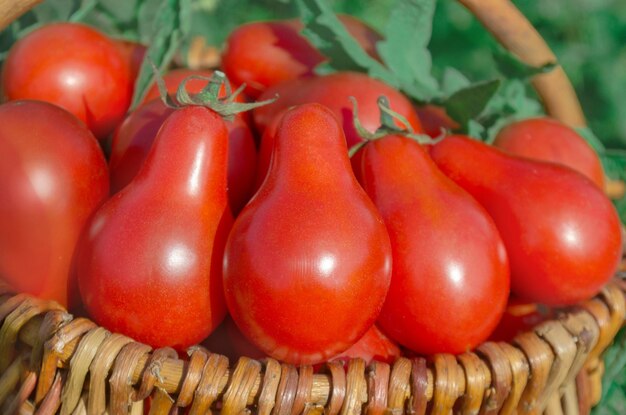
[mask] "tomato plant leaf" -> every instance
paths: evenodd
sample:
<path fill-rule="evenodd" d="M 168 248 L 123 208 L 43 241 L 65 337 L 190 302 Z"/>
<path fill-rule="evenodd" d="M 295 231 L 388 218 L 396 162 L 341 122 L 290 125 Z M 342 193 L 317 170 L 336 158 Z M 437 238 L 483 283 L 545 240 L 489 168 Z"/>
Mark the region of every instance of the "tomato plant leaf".
<path fill-rule="evenodd" d="M 543 111 L 541 104 L 535 99 L 528 96 L 526 90 L 528 82 L 516 79 L 512 80 L 504 80 L 500 88 L 487 104 L 485 109 L 481 115 L 474 120 L 483 127 L 481 139 L 489 143 L 491 143 L 501 128 L 511 122 L 535 116 L 541 115 Z"/>
<path fill-rule="evenodd" d="M 150 35 L 151 42 L 146 52 L 146 57 L 142 63 L 135 85 L 135 89 L 131 106 L 131 110 L 137 107 L 145 94 L 154 81 L 154 74 L 149 60 L 151 60 L 161 72 L 165 69 L 171 61 L 176 51 L 189 31 L 190 24 L 189 20 L 191 16 L 191 0 L 168 0 L 160 3 L 153 21 L 151 36 Z"/>
<path fill-rule="evenodd" d="M 396 77 L 385 67 L 367 54 L 353 37 L 349 33 L 334 13 L 330 6 L 323 0 L 297 0 L 297 4 L 304 27 L 302 34 L 329 60 L 319 65 L 316 69 L 317 74 L 325 74 L 337 71 L 353 71 L 364 72 L 395 87 L 399 87 L 399 83 Z"/>
<path fill-rule="evenodd" d="M 37 22 L 41 24 L 46 22 L 61 21 L 68 20 L 72 13 L 79 7 L 80 3 L 79 1 L 71 0 L 60 0 L 62 1 L 44 2 L 32 9 L 33 14 L 36 16 Z"/>
<path fill-rule="evenodd" d="M 470 85 L 471 83 L 469 79 L 459 71 L 457 69 L 450 67 L 446 67 L 442 76 L 441 89 L 445 96 L 449 96 L 453 94 L 461 89 L 466 87 Z"/>
<path fill-rule="evenodd" d="M 519 79 L 523 80 L 531 78 L 539 74 L 546 73 L 552 70 L 557 66 L 557 62 L 551 62 L 539 67 L 533 67 L 523 62 L 516 56 L 502 47 L 498 45 L 492 52 L 494 60 L 499 71 L 503 75 L 508 79 Z"/>
<path fill-rule="evenodd" d="M 439 86 L 437 80 L 431 75 L 432 65 L 432 60 L 428 45 L 431 35 L 436 0 L 397 0 L 391 8 L 391 13 L 384 31 L 385 39 L 376 44 L 377 50 L 383 62 L 395 75 L 399 81 L 401 89 L 414 98 L 420 101 L 428 101 L 439 94 Z"/>
<path fill-rule="evenodd" d="M 137 14 L 137 7 L 144 1 L 140 0 L 110 0 L 108 1 L 99 1 L 97 7 L 97 14 L 102 14 L 107 16 L 116 26 L 118 31 L 124 31 L 123 27 L 126 26 L 130 28 L 135 21 Z"/>
<path fill-rule="evenodd" d="M 462 127 L 466 127 L 470 120 L 478 117 L 485 109 L 488 103 L 492 98 L 500 86 L 501 80 L 495 79 L 493 80 L 475 83 L 459 90 L 442 102 L 449 116 L 459 123 Z"/>
<path fill-rule="evenodd" d="M 475 138 L 482 140 L 486 139 L 485 138 L 485 135 L 487 131 L 485 127 L 480 123 L 473 119 L 468 121 L 468 124 L 466 129 L 467 133 L 470 137 Z"/>

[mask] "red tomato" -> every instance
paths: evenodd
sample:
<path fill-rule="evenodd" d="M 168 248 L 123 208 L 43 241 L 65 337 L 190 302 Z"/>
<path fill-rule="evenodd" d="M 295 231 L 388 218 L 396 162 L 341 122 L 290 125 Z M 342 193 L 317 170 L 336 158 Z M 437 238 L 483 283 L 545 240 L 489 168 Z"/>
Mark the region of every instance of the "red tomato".
<path fill-rule="evenodd" d="M 266 90 L 258 100 L 270 99 L 278 94 L 279 99 L 272 104 L 257 108 L 253 112 L 254 123 L 259 131 L 263 132 L 271 122 L 273 118 L 283 110 L 295 105 L 316 102 L 328 107 L 340 121 L 349 147 L 363 140 L 355 129 L 353 119 L 353 106 L 349 98 L 354 96 L 358 103 L 358 113 L 360 121 L 365 129 L 374 132 L 380 125 L 380 112 L 376 100 L 382 95 L 386 96 L 389 100 L 391 108 L 406 118 L 416 132 L 422 132 L 421 123 L 410 101 L 401 93 L 382 82 L 360 73 L 348 72 L 340 72 L 321 77 L 303 79 L 284 82 Z"/>
<path fill-rule="evenodd" d="M 316 66 L 324 61 L 324 57 L 299 33 L 304 28 L 300 20 L 285 20 L 281 21 L 255 22 L 242 25 L 232 32 L 228 37 L 222 58 L 222 65 L 229 79 L 238 84 L 247 84 L 246 93 L 252 97 L 256 97 L 270 86 L 286 81 L 313 75 L 313 70 Z M 375 44 L 382 38 L 378 33 L 356 18 L 341 14 L 339 18 L 349 32 L 371 56 L 377 58 Z"/>
<path fill-rule="evenodd" d="M 401 351 L 397 344 L 388 337 L 374 324 L 365 334 L 365 335 L 346 351 L 335 357 L 331 360 L 337 360 L 361 358 L 368 364 L 374 360 L 391 364 L 401 355 Z"/>
<path fill-rule="evenodd" d="M 388 289 L 391 267 L 391 253 L 388 236 L 381 218 L 353 176 L 342 131 L 334 115 L 326 108 L 317 103 L 296 107 L 286 112 L 278 128 L 271 167 L 264 184 L 236 220 L 228 240 L 224 260 L 224 285 L 227 303 L 231 316 L 244 335 L 259 349 L 275 358 L 294 364 L 312 364 L 324 361 L 346 350 L 366 333 L 378 315 Z"/>
<path fill-rule="evenodd" d="M 410 138 L 389 135 L 367 143 L 352 159 L 357 178 L 382 215 L 391 239 L 393 262 L 391 285 L 377 324 L 388 336 L 402 345 L 420 354 L 449 353 L 457 354 L 472 349 L 486 339 L 496 326 L 506 306 L 510 285 L 508 262 L 504 245 L 493 222 L 484 209 L 471 196 L 440 172 L 420 144 Z"/>
<path fill-rule="evenodd" d="M 133 84 L 137 77 L 147 50 L 147 47 L 139 43 L 131 41 L 119 39 L 115 39 L 115 43 L 118 49 L 122 54 L 126 60 L 130 68 L 131 72 L 131 76 Z"/>
<path fill-rule="evenodd" d="M 161 100 L 157 98 L 145 104 L 130 114 L 116 131 L 113 137 L 109 164 L 111 177 L 111 190 L 113 194 L 125 187 L 135 176 L 140 169 L 149 152 L 157 132 L 166 119 L 174 110 L 165 106 Z M 238 213 L 253 195 L 256 172 L 257 154 L 253 136 L 248 127 L 241 117 L 234 117 L 232 122 L 225 122 L 229 132 L 228 167 L 228 192 L 229 202 L 234 213 Z"/>
<path fill-rule="evenodd" d="M 90 27 L 74 23 L 57 23 L 44 26 L 27 35 L 13 45 L 5 62 L 2 81 L 4 92 L 9 100 L 24 99 L 33 99 L 50 102 L 66 109 L 83 121 L 98 139 L 104 139 L 122 120 L 129 106 L 132 94 L 134 81 L 129 63 L 113 41 Z"/>
<path fill-rule="evenodd" d="M 77 263 L 80 292 L 86 308 L 95 321 L 112 331 L 124 334 L 155 347 L 171 346 L 180 350 L 204 340 L 219 324 L 225 315 L 221 272 L 224 244 L 232 222 L 226 194 L 226 172 L 228 137 L 225 124 L 219 115 L 205 107 L 191 106 L 177 110 L 169 116 L 159 131 L 154 144 L 142 168 L 130 184 L 104 204 L 93 217 L 82 238 Z"/>
<path fill-rule="evenodd" d="M 454 130 L 460 127 L 453 119 L 449 117 L 444 108 L 433 105 L 424 105 L 426 106 L 417 107 L 416 110 L 422 126 L 425 133 L 434 138 L 441 136 L 442 132 Z"/>
<path fill-rule="evenodd" d="M 431 156 L 442 171 L 476 198 L 491 215 L 502 237 L 510 260 L 512 292 L 525 301 L 553 305 L 568 305 L 577 303 L 594 295 L 613 277 L 622 256 L 622 241 L 619 217 L 609 199 L 590 181 L 578 173 L 559 165 L 514 156 L 496 148 L 464 136 L 449 136 L 432 147 Z"/>
<path fill-rule="evenodd" d="M 604 174 L 599 157 L 581 136 L 569 127 L 554 119 L 546 118 L 534 118 L 512 123 L 502 129 L 495 138 L 494 145 L 515 155 L 562 164 L 575 170 L 586 176 L 596 184 L 600 189 L 604 189 Z"/>
<path fill-rule="evenodd" d="M 89 216 L 106 199 L 109 189 L 108 174 L 105 159 L 93 134 L 77 119 L 65 110 L 48 103 L 33 101 L 14 101 L 0 106 L 0 186 L 2 193 L 0 208 L 0 276 L 17 290 L 42 298 L 55 300 L 66 306 L 75 304 L 68 291 L 73 291 L 72 282 L 69 278 L 72 258 L 79 235 Z"/>

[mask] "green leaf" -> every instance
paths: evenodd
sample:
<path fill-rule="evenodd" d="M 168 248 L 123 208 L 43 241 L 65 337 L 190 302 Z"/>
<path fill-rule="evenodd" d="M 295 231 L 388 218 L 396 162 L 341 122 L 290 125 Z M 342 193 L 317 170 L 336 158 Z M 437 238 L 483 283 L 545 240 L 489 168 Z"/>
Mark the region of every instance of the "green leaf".
<path fill-rule="evenodd" d="M 531 78 L 539 74 L 546 73 L 554 69 L 558 65 L 554 62 L 548 63 L 540 67 L 533 67 L 523 62 L 509 51 L 498 45 L 492 52 L 495 63 L 500 73 L 509 79 L 519 79 L 523 80 Z"/>
<path fill-rule="evenodd" d="M 600 158 L 607 176 L 613 179 L 617 179 L 626 180 L 626 150 L 619 150 L 609 149 L 599 153 Z"/>
<path fill-rule="evenodd" d="M 446 99 L 443 104 L 449 116 L 459 123 L 462 127 L 466 127 L 470 120 L 478 117 L 485 109 L 487 105 L 498 89 L 501 82 L 499 79 L 489 81 L 479 82 L 466 87 L 459 90 Z"/>
<path fill-rule="evenodd" d="M 438 83 L 431 73 L 432 67 L 432 59 L 427 46 L 430 40 L 436 0 L 397 0 L 393 6 L 384 32 L 385 38 L 377 44 L 377 50 L 384 64 L 393 72 L 400 82 L 400 87 L 414 98 L 423 101 L 428 101 L 438 95 L 439 89 Z"/>
<path fill-rule="evenodd" d="M 329 60 L 316 67 L 316 73 L 325 74 L 336 71 L 353 71 L 364 72 L 395 87 L 399 87 L 399 81 L 388 69 L 367 54 L 341 23 L 328 4 L 323 0 L 297 0 L 297 4 L 304 27 L 302 34 Z"/>
<path fill-rule="evenodd" d="M 487 131 L 485 127 L 481 124 L 475 120 L 469 120 L 467 127 L 467 134 L 471 137 L 476 138 L 481 140 L 485 140 L 485 135 Z"/>
<path fill-rule="evenodd" d="M 446 67 L 443 74 L 441 86 L 442 91 L 445 96 L 449 96 L 463 88 L 468 87 L 471 83 L 469 79 L 459 71 L 457 69 L 450 67 Z"/>
<path fill-rule="evenodd" d="M 189 20 L 191 16 L 191 0 L 168 0 L 162 2 L 157 10 L 152 28 L 151 41 L 146 53 L 146 57 L 143 62 L 140 68 L 138 77 L 135 84 L 135 90 L 131 106 L 131 110 L 137 107 L 154 81 L 154 76 L 152 68 L 150 64 L 150 59 L 161 72 L 168 66 L 181 43 L 183 39 L 188 33 L 190 26 Z"/>
<path fill-rule="evenodd" d="M 32 10 L 39 24 L 56 21 L 67 21 L 73 12 L 78 9 L 80 2 L 75 0 L 57 0 L 53 1 L 44 2 L 32 9 Z"/>
<path fill-rule="evenodd" d="M 526 92 L 527 82 L 515 79 L 504 81 L 501 87 L 489 102 L 484 112 L 475 120 L 483 126 L 485 130 L 482 137 L 487 143 L 491 143 L 501 128 L 511 122 L 539 115 L 543 113 L 542 105 L 535 99 L 528 96 Z"/>
<path fill-rule="evenodd" d="M 113 0 L 101 1 L 98 2 L 98 8 L 101 13 L 105 13 L 119 25 L 130 22 L 134 22 L 134 18 L 136 17 L 138 4 L 142 2 L 142 0 Z"/>

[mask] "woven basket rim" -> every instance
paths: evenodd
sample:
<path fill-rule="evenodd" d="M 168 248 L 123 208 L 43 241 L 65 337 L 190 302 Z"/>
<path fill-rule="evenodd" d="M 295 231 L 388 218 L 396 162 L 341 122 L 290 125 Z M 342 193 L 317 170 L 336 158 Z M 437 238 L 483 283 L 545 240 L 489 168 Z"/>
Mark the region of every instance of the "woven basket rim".
<path fill-rule="evenodd" d="M 318 374 L 309 366 L 296 367 L 268 358 L 259 361 L 243 357 L 231 368 L 227 358 L 195 346 L 189 349 L 189 359 L 183 360 L 170 348 L 153 350 L 124 336 L 113 334 L 84 318 L 73 319 L 58 303 L 38 299 L 22 294 L 10 294 L 6 288 L 0 291 L 0 372 L 6 372 L 18 362 L 37 378 L 35 405 L 56 393 L 59 403 L 78 405 L 81 399 L 106 406 L 105 379 L 111 384 L 111 405 L 124 405 L 141 400 L 158 392 L 183 406 L 193 403 L 208 408 L 218 400 L 224 407 L 242 410 L 252 405 L 258 408 L 306 405 L 333 413 L 338 408 L 352 408 L 349 413 L 360 413 L 364 404 L 372 411 L 395 409 L 404 410 L 409 404 L 425 409 L 434 405 L 451 408 L 456 404 L 479 409 L 489 404 L 500 410 L 504 407 L 545 408 L 552 396 L 566 384 L 576 381 L 578 373 L 598 369 L 600 355 L 623 325 L 626 314 L 626 283 L 617 279 L 607 285 L 598 296 L 564 312 L 557 318 L 541 323 L 532 331 L 520 334 L 511 342 L 487 342 L 462 355 L 437 354 L 426 357 L 398 358 L 393 365 L 375 361 L 368 365 L 361 359 L 352 359 L 346 363 L 336 361 L 325 364 Z M 90 383 L 102 388 L 92 396 L 82 395 L 88 371 L 91 375 Z M 67 372 L 65 384 L 55 389 L 56 380 L 60 372 Z M 96 370 L 105 371 L 94 376 Z"/>

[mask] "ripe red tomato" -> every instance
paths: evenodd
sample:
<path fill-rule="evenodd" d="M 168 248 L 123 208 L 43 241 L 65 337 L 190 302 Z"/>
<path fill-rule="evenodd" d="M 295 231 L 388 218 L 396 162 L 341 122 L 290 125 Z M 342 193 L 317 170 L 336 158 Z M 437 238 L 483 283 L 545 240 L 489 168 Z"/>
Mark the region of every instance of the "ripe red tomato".
<path fill-rule="evenodd" d="M 224 244 L 233 219 L 228 206 L 226 190 L 226 173 L 228 134 L 225 124 L 219 114 L 200 106 L 191 106 L 177 110 L 169 116 L 159 131 L 152 148 L 142 168 L 128 186 L 114 196 L 97 211 L 83 234 L 77 259 L 77 272 L 81 296 L 87 310 L 96 322 L 112 331 L 118 332 L 155 347 L 172 346 L 180 350 L 203 340 L 220 324 L 225 314 L 221 272 Z"/>
<path fill-rule="evenodd" d="M 497 135 L 494 142 L 494 146 L 520 156 L 562 164 L 575 170 L 586 176 L 596 184 L 600 189 L 604 189 L 604 173 L 599 157 L 584 139 L 575 131 L 557 120 L 549 118 L 533 118 L 512 123 L 503 128 Z"/>
<path fill-rule="evenodd" d="M 368 364 L 374 360 L 391 364 L 401 355 L 401 351 L 398 345 L 388 337 L 374 324 L 365 334 L 365 335 L 346 351 L 335 357 L 331 360 L 337 360 L 361 358 Z"/>
<path fill-rule="evenodd" d="M 571 169 L 555 164 L 515 156 L 465 136 L 449 136 L 432 147 L 431 156 L 441 170 L 478 200 L 486 209 L 494 220 L 506 247 L 511 267 L 511 289 L 520 299 L 552 306 L 575 304 L 594 295 L 614 276 L 622 256 L 622 240 L 620 219 L 610 200 L 590 181 Z"/>
<path fill-rule="evenodd" d="M 456 354 L 472 349 L 486 339 L 496 326 L 505 308 L 510 286 L 508 262 L 503 242 L 493 221 L 475 199 L 440 172 L 421 145 L 409 138 L 395 135 L 388 135 L 367 143 L 353 156 L 352 161 L 357 177 L 383 217 L 391 240 L 393 261 L 391 285 L 377 323 L 391 339 L 420 354 L 446 353 Z"/>
<path fill-rule="evenodd" d="M 382 95 L 386 96 L 389 100 L 392 109 L 406 118 L 416 132 L 422 132 L 421 124 L 416 112 L 411 103 L 404 95 L 381 81 L 372 78 L 364 74 L 352 72 L 340 72 L 320 77 L 301 79 L 280 83 L 268 89 L 260 96 L 259 100 L 269 99 L 277 95 L 279 99 L 271 104 L 257 108 L 252 112 L 255 125 L 260 132 L 264 131 L 271 122 L 273 118 L 283 110 L 295 105 L 316 102 L 328 107 L 340 121 L 349 147 L 363 140 L 354 127 L 353 114 L 353 105 L 348 97 L 354 97 L 358 103 L 358 110 L 359 120 L 365 129 L 373 132 L 380 126 L 380 112 L 376 100 Z"/>
<path fill-rule="evenodd" d="M 313 70 L 316 66 L 324 61 L 324 57 L 309 43 L 307 39 L 300 35 L 303 25 L 298 19 L 278 21 L 256 22 L 241 25 L 229 35 L 222 58 L 222 65 L 229 79 L 238 84 L 247 84 L 246 93 L 252 97 L 256 97 L 269 87 L 285 81 L 313 75 Z M 348 31 L 372 57 L 378 58 L 374 45 L 382 38 L 379 34 L 361 21 L 353 17 L 345 15 L 338 15 L 340 19 Z"/>
<path fill-rule="evenodd" d="M 133 81 L 130 64 L 113 41 L 90 27 L 74 23 L 56 23 L 44 26 L 32 32 L 15 43 L 8 54 L 4 65 L 2 83 L 4 92 L 9 100 L 26 99 L 34 99 L 52 103 L 66 109 L 83 121 L 98 139 L 104 139 L 122 120 L 129 106 L 133 89 Z"/>
<path fill-rule="evenodd" d="M 158 131 L 163 123 L 175 110 L 165 106 L 160 99 L 156 98 L 140 107 L 129 115 L 116 131 L 113 137 L 109 164 L 111 179 L 111 192 L 116 193 L 128 185 L 138 172 L 147 156 Z M 233 121 L 225 121 L 229 134 L 228 163 L 228 198 L 232 211 L 236 214 L 243 208 L 253 194 L 256 174 L 257 154 L 253 135 L 245 122 L 239 117 L 234 117 Z"/>
<path fill-rule="evenodd" d="M 352 174 L 344 137 L 339 124 L 330 110 L 318 104 L 309 104 L 296 107 L 286 112 L 278 128 L 270 170 L 264 183 L 255 196 L 239 215 L 228 239 L 224 260 L 224 285 L 227 303 L 231 316 L 244 335 L 258 348 L 277 359 L 296 364 L 312 364 L 324 361 L 346 350 L 366 333 L 377 317 L 388 289 L 391 269 L 391 252 L 388 236 L 379 214 Z"/>
<path fill-rule="evenodd" d="M 66 111 L 51 104 L 35 101 L 14 101 L 0 106 L 0 187 L 2 191 L 0 206 L 0 276 L 15 289 L 42 298 L 55 300 L 66 306 L 75 304 L 73 281 L 69 278 L 72 258 L 79 235 L 89 216 L 107 198 L 109 189 L 108 173 L 105 159 L 93 134 L 75 117 Z"/>
<path fill-rule="evenodd" d="M 136 42 L 120 39 L 116 39 L 115 42 L 116 46 L 128 63 L 131 71 L 131 77 L 133 84 L 137 77 L 145 56 L 147 49 L 147 47 L 142 44 Z"/>

